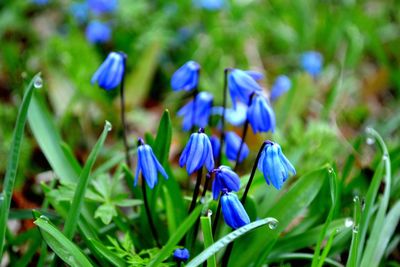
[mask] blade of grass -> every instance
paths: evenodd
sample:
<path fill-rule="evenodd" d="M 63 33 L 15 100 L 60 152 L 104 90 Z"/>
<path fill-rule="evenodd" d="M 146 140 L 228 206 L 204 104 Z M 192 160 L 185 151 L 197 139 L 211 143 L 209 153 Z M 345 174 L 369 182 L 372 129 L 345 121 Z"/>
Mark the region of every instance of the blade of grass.
<path fill-rule="evenodd" d="M 202 231 L 203 232 L 204 244 L 205 249 L 206 249 L 212 245 L 213 245 L 214 242 L 212 232 L 211 221 L 211 217 L 209 216 L 202 216 L 200 219 Z M 216 267 L 216 258 L 214 253 L 213 255 L 208 258 L 207 261 L 207 266 L 212 267 Z"/>
<path fill-rule="evenodd" d="M 5 238 L 5 234 L 7 226 L 7 223 L 13 190 L 16 177 L 17 170 L 20 152 L 21 144 L 24 133 L 25 126 L 27 118 L 28 109 L 31 102 L 32 97 L 34 88 L 34 83 L 40 79 L 40 73 L 33 77 L 26 89 L 24 95 L 18 114 L 16 124 L 14 130 L 13 137 L 11 145 L 11 150 L 8 156 L 8 162 L 5 176 L 3 186 L 3 191 L 1 195 L 0 220 L 0 258 L 2 258 Z"/>
<path fill-rule="evenodd" d="M 346 266 L 351 267 L 357 267 L 358 250 L 359 236 L 359 229 L 360 219 L 362 215 L 362 211 L 361 202 L 358 196 L 355 196 L 353 200 L 354 200 L 354 224 L 353 228 L 351 245 L 350 247 L 348 260 Z"/>
<path fill-rule="evenodd" d="M 331 167 L 328 171 L 329 176 L 329 180 L 331 197 L 332 204 L 327 218 L 323 228 L 321 232 L 315 249 L 313 261 L 311 266 L 314 267 L 321 264 L 320 259 L 320 255 L 321 245 L 326 235 L 326 232 L 333 218 L 334 214 L 337 204 L 338 195 L 339 191 L 337 187 L 338 187 L 337 178 L 335 171 Z"/>
<path fill-rule="evenodd" d="M 375 251 L 380 249 L 381 244 L 378 242 L 383 229 L 386 223 L 385 220 L 386 211 L 388 207 L 390 197 L 391 185 L 391 166 L 390 157 L 385 143 L 380 135 L 375 130 L 371 128 L 367 128 L 365 132 L 375 138 L 378 144 L 382 151 L 384 164 L 385 168 L 385 177 L 384 175 L 385 187 L 383 196 L 379 205 L 377 214 L 374 223 L 372 227 L 371 233 L 361 260 L 361 266 L 378 266 L 376 265 L 371 265 L 374 259 L 374 255 Z"/>
<path fill-rule="evenodd" d="M 233 241 L 238 238 L 252 230 L 267 224 L 270 225 L 270 230 L 274 229 L 278 223 L 277 219 L 268 217 L 268 218 L 261 219 L 251 223 L 239 228 L 225 236 L 217 241 L 212 245 L 203 251 L 186 265 L 186 267 L 193 267 L 198 266 L 204 262 L 209 258 Z"/>
<path fill-rule="evenodd" d="M 111 125 L 107 120 L 103 131 L 99 139 L 95 145 L 89 156 L 81 173 L 78 184 L 76 188 L 71 206 L 69 210 L 64 229 L 64 232 L 67 238 L 71 239 L 72 238 L 76 228 L 84 199 L 86 189 L 88 185 L 89 181 L 90 172 L 101 149 L 104 143 L 109 131 L 111 131 Z"/>
<path fill-rule="evenodd" d="M 337 232 L 336 229 L 330 234 L 330 235 L 326 245 L 323 251 L 319 261 L 318 267 L 322 267 L 324 264 L 326 260 L 331 247 L 332 247 L 333 242 L 334 238 L 335 237 Z"/>
<path fill-rule="evenodd" d="M 96 240 L 92 239 L 89 239 L 89 242 L 91 242 L 93 246 L 97 251 L 98 249 L 99 254 L 103 255 L 105 259 L 107 259 L 113 266 L 122 267 L 126 266 L 126 263 L 121 259 L 120 259 L 118 255 L 116 255 L 105 246 L 101 243 Z"/>
<path fill-rule="evenodd" d="M 186 233 L 192 226 L 200 215 L 201 211 L 203 207 L 202 205 L 198 205 L 194 211 L 181 223 L 179 228 L 176 231 L 169 239 L 167 243 L 159 252 L 153 259 L 148 266 L 151 267 L 159 266 L 161 262 L 172 254 L 174 248 L 179 242 Z"/>
<path fill-rule="evenodd" d="M 278 256 L 275 256 L 275 257 L 268 260 L 268 263 L 284 261 L 284 260 L 301 259 L 313 259 L 314 255 L 313 254 L 303 253 L 285 253 Z M 345 267 L 342 264 L 329 258 L 326 258 L 324 262 L 333 266 L 340 267 Z"/>
<path fill-rule="evenodd" d="M 78 247 L 57 229 L 48 219 L 48 218 L 42 215 L 42 216 L 33 222 L 40 228 L 40 231 L 43 238 L 51 249 L 60 257 L 63 261 L 72 266 L 77 266 L 88 267 L 93 266 L 86 256 L 82 252 Z"/>

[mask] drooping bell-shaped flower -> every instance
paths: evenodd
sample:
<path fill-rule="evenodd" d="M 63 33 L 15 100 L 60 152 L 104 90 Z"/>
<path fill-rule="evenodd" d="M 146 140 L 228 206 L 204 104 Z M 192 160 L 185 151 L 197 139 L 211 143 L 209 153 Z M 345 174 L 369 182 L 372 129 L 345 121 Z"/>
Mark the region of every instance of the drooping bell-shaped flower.
<path fill-rule="evenodd" d="M 247 117 L 252 128 L 254 133 L 261 132 L 267 132 L 269 131 L 274 132 L 276 123 L 275 118 L 275 114 L 272 108 L 269 104 L 266 98 L 260 94 L 256 94 L 252 96 L 252 100 L 247 112 Z"/>
<path fill-rule="evenodd" d="M 225 5 L 225 0 L 193 0 L 193 3 L 196 7 L 205 9 L 213 11 L 222 9 Z"/>
<path fill-rule="evenodd" d="M 262 90 L 258 83 L 248 74 L 244 70 L 234 69 L 229 72 L 228 78 L 228 85 L 232 101 L 233 107 L 236 108 L 236 101 L 240 101 L 245 104 L 249 104 L 250 96 L 253 94 Z"/>
<path fill-rule="evenodd" d="M 226 155 L 229 160 L 235 161 L 237 158 L 242 140 L 235 132 L 230 131 L 225 133 L 226 151 Z M 243 143 L 243 144 L 239 159 L 239 163 L 243 161 L 248 155 L 249 153 L 249 149 L 246 143 Z"/>
<path fill-rule="evenodd" d="M 302 68 L 312 76 L 315 77 L 321 72 L 323 63 L 323 59 L 322 55 L 318 52 L 314 51 L 310 51 L 303 53 L 301 56 L 300 63 Z"/>
<path fill-rule="evenodd" d="M 292 83 L 290 79 L 285 75 L 281 75 L 277 77 L 271 89 L 270 99 L 273 101 L 280 97 L 283 94 L 290 90 Z"/>
<path fill-rule="evenodd" d="M 196 171 L 205 166 L 209 173 L 214 167 L 214 163 L 213 152 L 210 140 L 206 134 L 204 133 L 204 129 L 200 128 L 198 132 L 191 135 L 189 140 L 180 157 L 179 162 L 180 167 L 186 166 L 187 174 L 191 174 Z"/>
<path fill-rule="evenodd" d="M 227 189 L 230 193 L 230 191 L 235 191 L 235 192 L 239 191 L 240 187 L 240 180 L 239 176 L 229 167 L 223 165 L 213 171 L 215 173 L 215 177 L 212 186 L 212 192 L 214 200 L 218 199 L 219 196 L 223 189 Z"/>
<path fill-rule="evenodd" d="M 236 106 L 236 109 L 230 108 L 226 108 L 225 111 L 225 120 L 234 126 L 239 126 L 243 125 L 246 120 L 247 116 L 247 108 L 248 110 L 247 104 L 245 104 L 238 102 Z M 214 115 L 223 115 L 223 107 L 219 106 L 217 107 L 213 107 L 211 113 Z"/>
<path fill-rule="evenodd" d="M 214 160 L 215 160 L 219 157 L 220 143 L 220 139 L 214 135 L 210 137 L 211 146 L 212 146 Z"/>
<path fill-rule="evenodd" d="M 186 91 L 190 91 L 193 89 L 197 88 L 198 84 L 200 68 L 200 66 L 197 62 L 193 61 L 189 61 L 186 63 L 177 70 L 173 75 L 171 79 L 171 86 L 174 91 L 178 91 L 182 90 Z"/>
<path fill-rule="evenodd" d="M 86 2 L 75 2 L 71 3 L 69 8 L 69 12 L 76 21 L 77 22 L 80 24 L 81 24 L 85 23 L 88 19 L 89 15 L 89 10 L 88 3 Z"/>
<path fill-rule="evenodd" d="M 110 26 L 106 23 L 101 22 L 96 20 L 95 20 L 93 21 L 92 21 L 87 25 L 86 32 L 85 32 L 87 40 L 91 43 L 95 44 L 96 43 L 104 43 L 110 40 L 111 36 L 111 30 Z"/>
<path fill-rule="evenodd" d="M 192 127 L 196 126 L 201 128 L 205 128 L 208 124 L 212 106 L 213 102 L 213 97 L 211 93 L 205 92 L 201 92 L 196 95 L 197 96 L 178 111 L 177 115 L 183 117 L 182 127 L 184 131 L 189 131 Z"/>
<path fill-rule="evenodd" d="M 236 229 L 250 223 L 250 219 L 242 204 L 236 195 L 237 194 L 229 193 L 226 190 L 221 197 L 221 205 L 223 217 L 226 224 L 230 226 L 231 228 Z"/>
<path fill-rule="evenodd" d="M 245 71 L 245 72 L 252 77 L 255 81 L 259 81 L 263 79 L 264 77 L 264 75 L 260 72 L 252 70 L 249 70 Z"/>
<path fill-rule="evenodd" d="M 92 84 L 96 83 L 102 88 L 106 90 L 111 90 L 117 87 L 121 83 L 125 70 L 125 55 L 120 52 L 111 52 L 102 64 L 97 70 L 92 77 L 91 82 Z"/>
<path fill-rule="evenodd" d="M 118 0 L 88 0 L 89 9 L 94 13 L 97 14 L 110 13 L 116 10 L 116 9 L 118 5 Z"/>
<path fill-rule="evenodd" d="M 174 259 L 179 262 L 185 262 L 190 258 L 190 254 L 188 250 L 189 249 L 183 248 L 179 248 L 174 250 L 173 255 Z"/>
<path fill-rule="evenodd" d="M 289 161 L 282 152 L 281 148 L 279 144 L 272 142 L 268 141 L 264 147 L 261 155 L 258 162 L 258 169 L 262 172 L 267 183 L 268 184 L 272 183 L 273 186 L 278 190 L 282 188 L 283 184 L 287 179 L 291 175 L 295 175 L 296 173 L 295 169 Z"/>
<path fill-rule="evenodd" d="M 140 137 L 138 140 L 138 147 L 137 152 L 138 162 L 136 171 L 135 176 L 134 186 L 136 186 L 139 178 L 139 173 L 141 172 L 144 179 L 149 187 L 152 189 L 154 188 L 158 181 L 158 173 L 161 173 L 164 178 L 168 180 L 168 176 L 163 167 L 159 162 L 154 154 L 152 149 L 149 145 L 145 144 L 143 140 Z"/>

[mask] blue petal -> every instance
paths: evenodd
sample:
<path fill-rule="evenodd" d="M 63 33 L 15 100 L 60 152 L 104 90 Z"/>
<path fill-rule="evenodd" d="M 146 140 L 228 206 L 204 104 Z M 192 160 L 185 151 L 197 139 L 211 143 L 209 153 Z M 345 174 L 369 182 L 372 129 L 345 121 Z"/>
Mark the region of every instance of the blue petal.
<path fill-rule="evenodd" d="M 188 156 L 186 164 L 186 168 L 188 173 L 191 174 L 202 166 L 201 161 L 203 157 L 204 146 L 203 145 L 203 140 L 201 137 L 201 133 L 195 133 L 193 137 L 193 140 L 189 151 L 188 152 Z"/>
<path fill-rule="evenodd" d="M 159 162 L 157 158 L 156 157 L 152 151 L 152 157 L 155 164 L 157 168 L 157 169 L 162 175 L 165 179 L 168 179 L 168 176 L 163 167 Z"/>
<path fill-rule="evenodd" d="M 243 206 L 235 194 L 228 194 L 227 195 L 223 195 L 221 198 L 221 204 L 223 216 L 225 221 L 228 225 L 234 229 L 236 229 L 249 223 L 250 223 L 250 220 Z"/>
<path fill-rule="evenodd" d="M 209 172 L 213 170 L 214 168 L 215 163 L 214 162 L 213 152 L 212 148 L 211 143 L 208 137 L 206 135 L 205 141 L 205 145 L 207 152 L 205 163 L 205 165 L 207 169 Z"/>
<path fill-rule="evenodd" d="M 194 135 L 193 133 L 190 137 L 188 142 L 183 151 L 179 160 L 179 164 L 181 168 L 187 163 L 188 152 L 189 152 L 192 145 L 193 135 Z"/>
<path fill-rule="evenodd" d="M 141 156 L 140 157 L 139 163 L 140 161 L 143 177 L 144 177 L 146 182 L 151 189 L 153 189 L 158 180 L 157 175 L 157 169 L 153 160 L 150 150 L 151 148 L 148 147 L 148 145 L 141 145 L 138 150 L 141 154 L 137 156 Z"/>
<path fill-rule="evenodd" d="M 218 179 L 214 178 L 214 180 L 212 184 L 212 189 L 213 199 L 216 200 L 217 200 L 220 194 L 221 190 L 222 190 L 221 185 Z"/>

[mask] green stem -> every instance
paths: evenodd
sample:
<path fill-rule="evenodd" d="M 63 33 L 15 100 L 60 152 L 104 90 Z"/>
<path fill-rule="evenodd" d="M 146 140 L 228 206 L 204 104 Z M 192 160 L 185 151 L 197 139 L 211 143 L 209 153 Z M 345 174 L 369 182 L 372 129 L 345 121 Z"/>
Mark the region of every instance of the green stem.
<path fill-rule="evenodd" d="M 151 231 L 157 245 L 157 247 L 161 248 L 161 244 L 160 243 L 155 225 L 152 218 L 150 209 L 147 197 L 146 188 L 146 184 L 144 178 L 142 174 L 142 187 L 143 199 L 146 213 Z"/>
<path fill-rule="evenodd" d="M 132 167 L 129 155 L 129 147 L 127 133 L 128 128 L 126 120 L 125 103 L 124 87 L 125 83 L 125 71 L 124 72 L 122 78 L 122 80 L 120 86 L 120 95 L 121 115 L 120 113 L 121 118 L 123 133 L 123 140 L 125 151 L 125 160 L 127 165 L 131 168 L 133 168 Z M 126 64 L 126 56 L 127 55 L 123 54 L 123 69 L 125 70 Z"/>

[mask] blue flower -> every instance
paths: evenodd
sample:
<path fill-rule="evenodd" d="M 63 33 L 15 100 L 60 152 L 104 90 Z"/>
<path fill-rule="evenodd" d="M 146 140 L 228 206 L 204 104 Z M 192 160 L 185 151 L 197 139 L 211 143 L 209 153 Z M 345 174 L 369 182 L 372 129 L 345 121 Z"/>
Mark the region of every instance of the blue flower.
<path fill-rule="evenodd" d="M 225 191 L 221 197 L 221 205 L 223 217 L 226 224 L 230 226 L 231 228 L 236 229 L 250 223 L 250 219 L 243 206 L 236 195 L 232 193 L 229 193 Z"/>
<path fill-rule="evenodd" d="M 226 155 L 229 160 L 235 161 L 239 152 L 240 145 L 242 140 L 235 132 L 227 132 L 225 133 L 226 151 Z M 249 149 L 246 143 L 243 143 L 242 149 L 241 152 L 239 159 L 239 163 L 243 161 L 248 155 L 249 153 Z"/>
<path fill-rule="evenodd" d="M 49 3 L 49 0 L 31 0 L 31 2 L 37 5 L 42 6 L 43 6 Z"/>
<path fill-rule="evenodd" d="M 179 162 L 180 167 L 183 167 L 186 163 L 186 169 L 189 174 L 191 174 L 204 166 L 210 171 L 214 168 L 214 162 L 213 153 L 210 141 L 208 137 L 204 132 L 204 129 L 201 128 L 198 132 L 191 135 L 189 140 L 180 157 Z"/>
<path fill-rule="evenodd" d="M 175 92 L 176 91 L 182 90 L 189 91 L 196 88 L 197 89 L 199 76 L 200 66 L 197 62 L 193 61 L 189 61 L 186 63 L 177 70 L 173 75 L 171 79 L 171 86 Z"/>
<path fill-rule="evenodd" d="M 282 152 L 279 144 L 267 141 L 258 162 L 258 168 L 263 174 L 268 186 L 271 182 L 276 189 L 281 189 L 284 182 L 286 181 L 290 174 L 295 176 L 296 172 L 295 169 L 289 161 Z"/>
<path fill-rule="evenodd" d="M 239 126 L 243 125 L 246 120 L 247 116 L 247 109 L 248 109 L 247 105 L 243 104 L 239 102 L 240 103 L 237 103 L 236 109 L 230 108 L 226 108 L 225 113 L 225 117 L 226 121 L 235 126 Z M 222 116 L 223 114 L 223 107 L 218 106 L 220 107 L 213 107 L 211 112 L 213 115 L 217 114 Z"/>
<path fill-rule="evenodd" d="M 183 117 L 183 130 L 188 131 L 194 126 L 205 128 L 208 124 L 212 106 L 213 100 L 213 95 L 207 92 L 201 92 L 196 95 L 195 99 L 188 103 L 178 111 L 177 115 Z"/>
<path fill-rule="evenodd" d="M 109 13 L 115 11 L 118 5 L 118 0 L 88 0 L 88 3 L 90 10 L 96 14 Z"/>
<path fill-rule="evenodd" d="M 89 12 L 89 8 L 87 2 L 75 2 L 70 5 L 69 10 L 70 13 L 79 24 L 83 24 L 84 23 L 88 20 Z"/>
<path fill-rule="evenodd" d="M 323 59 L 322 55 L 318 52 L 314 51 L 310 51 L 303 53 L 301 56 L 301 67 L 312 76 L 315 77 L 321 72 L 322 67 L 323 63 Z"/>
<path fill-rule="evenodd" d="M 188 250 L 189 249 L 183 248 L 177 248 L 179 249 L 175 249 L 174 253 L 173 251 L 173 256 L 175 260 L 180 261 L 186 261 L 190 258 L 190 254 Z"/>
<path fill-rule="evenodd" d="M 217 169 L 216 169 L 212 172 L 215 172 L 215 177 L 212 186 L 212 192 L 214 200 L 218 199 L 219 196 L 223 189 L 225 189 L 229 191 L 235 191 L 235 192 L 239 191 L 240 187 L 240 179 L 238 175 L 233 171 L 232 171 L 230 167 L 222 165 Z"/>
<path fill-rule="evenodd" d="M 264 76 L 261 72 L 250 70 L 246 70 L 248 71 L 245 71 L 248 75 L 252 77 L 255 81 L 259 81 L 263 79 L 264 77 Z"/>
<path fill-rule="evenodd" d="M 275 114 L 264 96 L 257 94 L 255 94 L 252 99 L 252 101 L 247 113 L 247 117 L 252 128 L 254 133 L 261 132 L 267 132 L 269 131 L 274 132 L 276 123 L 275 118 Z"/>
<path fill-rule="evenodd" d="M 261 92 L 261 88 L 255 80 L 248 74 L 244 70 L 234 69 L 228 74 L 228 85 L 232 101 L 233 107 L 236 108 L 236 103 L 238 100 L 245 104 L 248 104 L 251 95 L 256 92 Z"/>
<path fill-rule="evenodd" d="M 291 80 L 285 75 L 281 75 L 277 77 L 272 87 L 270 97 L 271 101 L 273 101 L 275 100 L 290 89 L 292 85 Z"/>
<path fill-rule="evenodd" d="M 111 30 L 110 26 L 106 23 L 105 23 L 95 20 L 96 21 L 92 21 L 87 25 L 86 32 L 86 36 L 87 40 L 91 43 L 104 43 L 110 40 L 111 38 Z"/>
<path fill-rule="evenodd" d="M 94 74 L 92 77 L 91 82 L 93 84 L 97 82 L 100 87 L 106 90 L 111 90 L 117 87 L 121 82 L 124 74 L 125 68 L 125 54 L 118 52 L 111 52 L 106 59 Z"/>
<path fill-rule="evenodd" d="M 213 152 L 213 156 L 215 160 L 216 159 L 219 157 L 220 143 L 220 142 L 219 138 L 214 135 L 212 136 L 211 136 L 210 140 Z"/>
<path fill-rule="evenodd" d="M 218 10 L 222 9 L 225 5 L 225 0 L 193 0 L 194 5 L 197 7 L 202 8 L 208 10 Z"/>
<path fill-rule="evenodd" d="M 139 176 L 139 172 L 141 172 L 148 186 L 152 189 L 154 188 L 158 181 L 158 172 L 162 174 L 166 180 L 168 176 L 164 169 L 155 156 L 152 149 L 149 145 L 145 144 L 140 137 L 138 140 L 138 150 L 137 148 L 138 162 L 135 177 L 134 186 L 136 186 L 138 181 Z"/>

